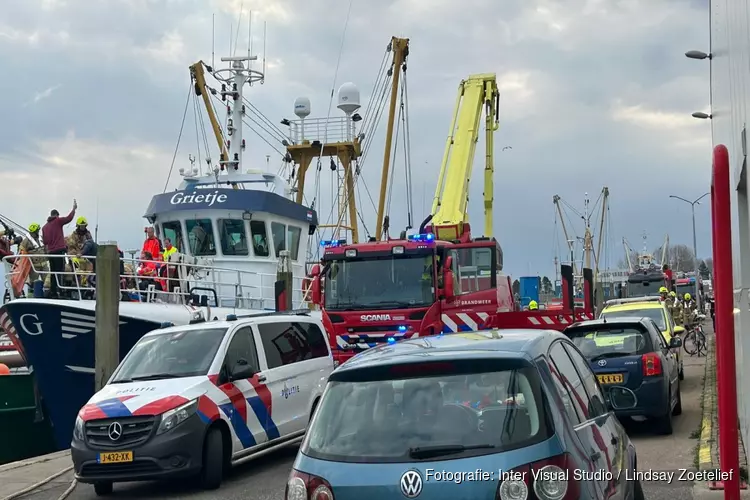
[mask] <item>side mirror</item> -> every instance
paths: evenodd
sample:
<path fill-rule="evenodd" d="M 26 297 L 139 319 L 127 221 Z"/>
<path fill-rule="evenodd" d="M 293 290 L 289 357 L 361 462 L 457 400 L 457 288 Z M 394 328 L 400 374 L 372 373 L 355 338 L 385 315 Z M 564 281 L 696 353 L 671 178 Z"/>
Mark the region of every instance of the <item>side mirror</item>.
<path fill-rule="evenodd" d="M 240 358 L 231 369 L 229 376 L 230 382 L 233 381 L 250 378 L 258 372 L 244 359 Z"/>
<path fill-rule="evenodd" d="M 672 348 L 677 348 L 682 347 L 682 339 L 679 337 L 672 337 L 670 341 L 669 347 Z"/>
<path fill-rule="evenodd" d="M 615 410 L 626 410 L 634 408 L 637 406 L 637 398 L 634 392 L 622 386 L 615 386 L 610 388 L 608 392 L 610 406 Z"/>
<path fill-rule="evenodd" d="M 675 326 L 674 331 L 675 334 L 677 335 L 681 335 L 685 333 L 686 331 L 684 327 L 680 326 Z"/>
<path fill-rule="evenodd" d="M 446 300 L 451 300 L 455 298 L 454 287 L 454 275 L 452 270 L 445 269 L 443 279 L 443 292 Z"/>
<path fill-rule="evenodd" d="M 313 278 L 311 285 L 312 291 L 311 297 L 313 303 L 317 305 L 321 305 L 322 301 L 321 279 L 322 278 L 318 275 Z"/>

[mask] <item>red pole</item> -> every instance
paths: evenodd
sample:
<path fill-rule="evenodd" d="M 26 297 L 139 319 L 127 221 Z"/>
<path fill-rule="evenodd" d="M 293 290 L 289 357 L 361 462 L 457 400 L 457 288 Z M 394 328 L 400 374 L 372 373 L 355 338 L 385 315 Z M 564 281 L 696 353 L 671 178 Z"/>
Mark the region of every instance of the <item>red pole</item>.
<path fill-rule="evenodd" d="M 714 261 L 714 271 L 717 282 L 715 292 L 717 325 L 716 338 L 717 342 L 716 351 L 719 456 L 724 486 L 724 500 L 740 500 L 738 437 L 738 420 L 734 334 L 734 313 L 731 223 L 730 174 L 728 150 L 724 145 L 719 145 L 714 148 L 712 188 L 712 210 Z"/>

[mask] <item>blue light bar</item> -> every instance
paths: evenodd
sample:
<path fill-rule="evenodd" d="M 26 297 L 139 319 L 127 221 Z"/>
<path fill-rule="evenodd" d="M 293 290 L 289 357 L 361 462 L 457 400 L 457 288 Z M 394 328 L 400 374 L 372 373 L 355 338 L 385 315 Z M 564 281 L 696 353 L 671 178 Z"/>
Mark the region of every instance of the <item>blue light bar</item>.
<path fill-rule="evenodd" d="M 421 234 L 409 235 L 408 239 L 412 241 L 419 241 L 430 242 L 434 241 L 435 237 L 434 234 L 430 233 L 425 233 L 427 234 Z"/>
<path fill-rule="evenodd" d="M 407 331 L 407 327 L 403 325 L 399 325 L 401 326 L 398 326 L 398 331 L 401 332 L 405 332 Z"/>
<path fill-rule="evenodd" d="M 391 337 L 389 337 L 388 336 L 387 341 L 389 344 L 395 343 L 395 338 Z"/>
<path fill-rule="evenodd" d="M 336 247 L 346 245 L 347 242 L 346 239 L 340 239 L 338 240 L 322 240 L 320 243 L 321 246 L 328 247 Z"/>

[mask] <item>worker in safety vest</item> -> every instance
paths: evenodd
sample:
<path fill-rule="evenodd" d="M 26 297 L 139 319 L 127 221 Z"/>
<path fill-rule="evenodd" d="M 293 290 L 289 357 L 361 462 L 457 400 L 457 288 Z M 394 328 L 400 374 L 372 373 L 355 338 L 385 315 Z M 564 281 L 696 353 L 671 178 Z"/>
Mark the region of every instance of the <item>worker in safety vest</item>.
<path fill-rule="evenodd" d="M 662 286 L 659 290 L 660 297 L 660 301 L 666 305 L 668 309 L 670 307 L 669 302 L 670 301 L 669 296 L 669 291 L 666 287 Z"/>
<path fill-rule="evenodd" d="M 171 292 L 178 284 L 176 280 L 177 271 L 176 266 L 164 265 L 159 268 L 159 276 L 163 278 L 159 281 L 163 289 L 163 290 Z M 169 262 L 171 257 L 178 252 L 177 248 L 173 246 L 170 238 L 166 237 L 163 240 L 163 248 L 162 257 L 165 262 Z"/>
<path fill-rule="evenodd" d="M 41 226 L 37 223 L 31 223 L 28 227 L 29 236 L 23 238 L 19 246 L 19 252 L 23 254 L 45 254 L 45 248 L 40 239 L 40 232 Z M 44 275 L 40 274 L 48 271 L 48 262 L 46 258 L 42 257 L 30 258 L 31 262 L 31 267 L 27 281 L 31 287 L 38 278 L 44 280 Z"/>
<path fill-rule="evenodd" d="M 697 312 L 697 305 L 695 301 L 689 293 L 685 293 L 684 298 L 683 321 L 686 327 L 689 328 L 693 326 L 696 320 L 695 316 Z"/>
<path fill-rule="evenodd" d="M 76 221 L 76 229 L 66 238 L 67 254 L 73 257 L 71 259 L 75 270 L 85 273 L 92 273 L 95 269 L 92 262 L 85 258 L 87 256 L 96 256 L 95 250 L 92 251 L 93 238 L 88 228 L 87 218 L 79 216 Z M 82 284 L 87 281 L 85 275 L 82 279 Z"/>
<path fill-rule="evenodd" d="M 538 304 L 535 300 L 531 300 L 529 303 L 528 310 L 533 311 L 538 310 Z"/>

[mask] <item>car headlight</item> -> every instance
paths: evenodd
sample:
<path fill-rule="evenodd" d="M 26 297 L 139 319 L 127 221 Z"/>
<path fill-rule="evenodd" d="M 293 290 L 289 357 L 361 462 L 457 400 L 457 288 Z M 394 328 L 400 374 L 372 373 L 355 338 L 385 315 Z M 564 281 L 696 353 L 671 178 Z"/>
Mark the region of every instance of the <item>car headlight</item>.
<path fill-rule="evenodd" d="M 74 439 L 80 441 L 84 441 L 84 423 L 80 416 L 78 416 L 75 422 L 73 434 Z"/>
<path fill-rule="evenodd" d="M 174 428 L 196 413 L 198 406 L 198 399 L 195 399 L 178 407 L 163 413 L 159 427 L 157 431 L 157 435 L 168 431 Z"/>

